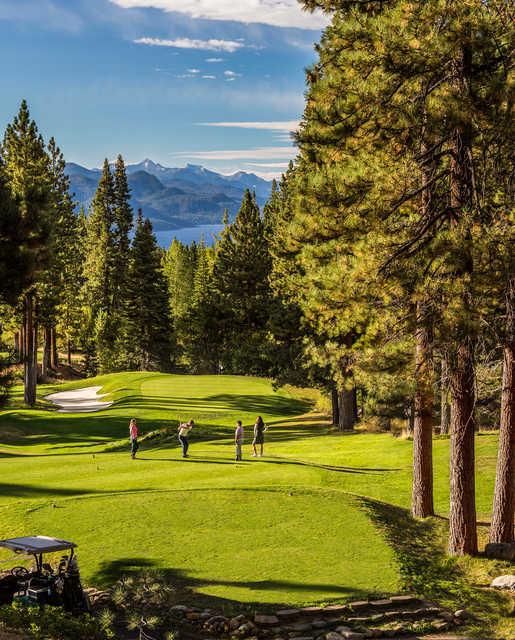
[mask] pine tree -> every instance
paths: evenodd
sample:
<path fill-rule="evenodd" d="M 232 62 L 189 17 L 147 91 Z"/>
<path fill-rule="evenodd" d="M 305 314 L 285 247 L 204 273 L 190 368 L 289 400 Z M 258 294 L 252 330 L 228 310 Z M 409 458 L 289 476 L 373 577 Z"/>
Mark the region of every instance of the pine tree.
<path fill-rule="evenodd" d="M 507 31 L 495 8 L 472 0 L 451 5 L 434 0 L 422 3 L 313 0 L 304 4 L 309 8 L 320 6 L 336 13 L 320 45 L 321 62 L 309 73 L 310 85 L 304 126 L 299 136 L 303 160 L 310 166 L 301 194 L 316 195 L 331 210 L 346 212 L 345 230 L 352 253 L 352 261 L 363 270 L 365 251 L 371 257 L 384 253 L 385 264 L 379 269 L 408 294 L 406 302 L 417 302 L 422 294 L 439 302 L 438 341 L 448 363 L 452 398 L 450 552 L 457 554 L 477 551 L 474 496 L 474 357 L 480 304 L 476 295 L 474 253 L 482 241 L 473 229 L 488 229 L 487 192 L 479 193 L 477 185 L 486 183 L 477 174 L 487 138 L 501 137 L 506 117 L 492 117 L 497 103 L 506 106 L 509 101 L 496 99 L 492 95 L 506 96 Z M 320 222 L 299 218 L 298 225 L 310 228 L 313 240 L 323 243 L 332 237 L 336 217 L 329 217 L 323 204 Z M 381 300 L 396 300 L 395 288 L 371 297 L 372 309 Z M 315 245 L 316 260 L 331 258 Z M 411 283 L 401 276 L 403 267 L 407 276 L 414 275 Z M 370 281 L 364 289 L 373 292 Z"/>
<path fill-rule="evenodd" d="M 218 308 L 220 325 L 223 342 L 223 365 L 226 371 L 241 373 L 265 373 L 268 368 L 267 355 L 263 348 L 266 336 L 266 327 L 269 310 L 270 292 L 268 277 L 271 266 L 271 262 L 265 235 L 265 226 L 254 196 L 247 190 L 243 197 L 242 204 L 234 222 L 228 226 L 217 245 L 213 276 Z"/>
<path fill-rule="evenodd" d="M 44 347 L 42 365 L 42 375 L 46 376 L 49 368 L 56 368 L 58 364 L 56 337 L 56 327 L 58 320 L 58 308 L 61 301 L 66 280 L 70 278 L 70 264 L 74 259 L 74 252 L 77 246 L 77 220 L 74 210 L 74 206 L 69 191 L 69 179 L 65 172 L 66 163 L 63 155 L 53 138 L 48 142 L 49 167 L 52 197 L 51 218 L 51 231 L 48 243 L 50 258 L 48 266 L 41 274 L 38 284 L 38 314 L 44 335 Z M 80 280 L 74 284 L 80 287 Z"/>
<path fill-rule="evenodd" d="M 4 163 L 4 171 L 10 193 L 19 214 L 19 232 L 23 240 L 21 245 L 23 254 L 26 261 L 28 277 L 24 297 L 24 398 L 26 405 L 33 406 L 36 399 L 37 371 L 37 330 L 35 324 L 35 285 L 39 276 L 49 261 L 48 242 L 50 234 L 50 225 L 49 214 L 52 202 L 49 162 L 44 143 L 35 122 L 31 119 L 27 103 L 23 100 L 18 114 L 6 129 L 2 149 L 2 156 Z"/>
<path fill-rule="evenodd" d="M 91 214 L 88 219 L 86 245 L 86 254 L 84 264 L 84 299 L 91 312 L 90 339 L 94 340 L 94 347 L 100 372 L 113 371 L 117 367 L 116 330 L 116 318 L 113 314 L 113 275 L 116 256 L 114 233 L 115 216 L 114 211 L 114 181 L 107 159 L 105 159 L 102 174 L 92 204 Z"/>
<path fill-rule="evenodd" d="M 140 370 L 169 370 L 171 365 L 171 324 L 167 291 L 167 282 L 162 270 L 161 261 L 162 257 L 153 232 L 151 222 L 147 219 L 143 220 L 140 209 L 137 219 L 135 235 L 131 247 L 128 277 L 126 348 L 131 366 Z"/>
<path fill-rule="evenodd" d="M 130 202 L 130 191 L 127 178 L 124 161 L 121 155 L 118 155 L 114 170 L 113 219 L 113 243 L 114 247 L 113 266 L 113 281 L 112 286 L 113 290 L 112 311 L 119 323 L 123 323 L 123 315 L 124 303 L 127 293 L 127 266 L 130 244 L 129 234 L 133 226 L 133 212 Z"/>
<path fill-rule="evenodd" d="M 28 284 L 29 268 L 23 252 L 22 221 L 20 211 L 11 197 L 4 172 L 3 165 L 0 161 L 0 304 L 9 304 L 14 305 L 22 291 Z"/>

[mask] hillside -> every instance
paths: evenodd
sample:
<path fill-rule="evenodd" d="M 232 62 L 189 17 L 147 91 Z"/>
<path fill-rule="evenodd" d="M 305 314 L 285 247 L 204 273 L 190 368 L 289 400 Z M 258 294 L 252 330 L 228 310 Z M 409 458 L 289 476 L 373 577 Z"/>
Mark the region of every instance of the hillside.
<path fill-rule="evenodd" d="M 240 205 L 243 192 L 248 188 L 255 191 L 258 204 L 263 207 L 271 190 L 271 183 L 254 174 L 241 172 L 226 176 L 196 165 L 188 165 L 182 168 L 168 168 L 147 159 L 139 163 L 127 166 L 127 171 L 134 209 L 142 208 L 144 215 L 150 218 L 156 230 L 166 230 L 199 225 L 220 223 L 225 208 L 233 218 Z M 89 169 L 74 163 L 68 163 L 66 168 L 71 184 L 71 190 L 79 206 L 89 207 L 95 192 L 101 172 L 99 169 Z"/>

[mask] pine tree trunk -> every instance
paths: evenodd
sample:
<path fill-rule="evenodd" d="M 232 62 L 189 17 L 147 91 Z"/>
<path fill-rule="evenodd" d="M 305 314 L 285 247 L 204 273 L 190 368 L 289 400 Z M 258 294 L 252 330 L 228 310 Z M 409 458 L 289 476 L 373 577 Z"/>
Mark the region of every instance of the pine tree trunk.
<path fill-rule="evenodd" d="M 71 342 L 69 338 L 67 341 L 67 364 L 70 366 L 72 366 L 72 353 Z"/>
<path fill-rule="evenodd" d="M 456 362 L 451 371 L 450 376 L 452 403 L 450 478 L 449 551 L 452 555 L 477 554 L 477 536 L 475 498 L 475 429 L 474 408 L 475 400 L 473 354 L 473 345 L 468 341 L 458 346 L 456 357 Z"/>
<path fill-rule="evenodd" d="M 59 364 L 57 345 L 56 332 L 55 327 L 51 327 L 50 332 L 51 339 L 50 340 L 51 349 L 50 364 L 51 368 L 55 370 L 58 368 Z"/>
<path fill-rule="evenodd" d="M 490 543 L 515 543 L 514 532 L 515 494 L 515 365 L 514 357 L 515 343 L 515 311 L 514 307 L 515 287 L 515 280 L 509 283 L 507 292 L 506 335 L 506 341 L 503 352 L 503 369 L 499 444 L 492 520 L 490 532 Z"/>
<path fill-rule="evenodd" d="M 34 332 L 34 294 L 30 292 L 24 296 L 24 331 L 25 335 L 24 356 L 23 360 L 24 364 L 24 401 L 27 406 L 34 406 L 36 399 L 37 375 L 37 370 L 35 365 L 34 352 L 36 342 Z"/>
<path fill-rule="evenodd" d="M 25 324 L 24 326 L 25 321 L 24 321 L 21 328 L 20 329 L 20 359 L 20 363 L 24 363 L 25 355 L 25 347 L 26 343 L 25 334 Z"/>
<path fill-rule="evenodd" d="M 416 517 L 426 517 L 434 515 L 433 498 L 433 477 L 432 444 L 434 395 L 433 388 L 432 342 L 431 330 L 428 326 L 427 315 L 420 301 L 417 305 L 417 323 L 415 335 L 416 347 L 416 388 L 414 402 L 413 459 L 412 508 L 412 514 Z"/>
<path fill-rule="evenodd" d="M 14 333 L 14 351 L 17 363 L 21 362 L 21 334 L 19 331 Z"/>
<path fill-rule="evenodd" d="M 411 401 L 408 409 L 407 432 L 408 437 L 413 437 L 415 418 L 414 403 L 415 402 Z"/>
<path fill-rule="evenodd" d="M 440 411 L 441 415 L 440 428 L 440 433 L 443 435 L 448 435 L 451 422 L 451 408 L 449 400 L 449 389 L 448 366 L 447 361 L 445 356 L 442 356 L 441 361 L 441 372 L 440 395 Z"/>
<path fill-rule="evenodd" d="M 475 425 L 474 412 L 475 398 L 474 375 L 474 350 L 476 335 L 470 321 L 474 310 L 470 283 L 474 273 L 474 268 L 471 245 L 473 241 L 469 225 L 463 224 L 463 216 L 472 208 L 474 200 L 472 156 L 472 124 L 469 114 L 465 110 L 454 131 L 450 167 L 450 202 L 453 213 L 453 229 L 456 234 L 454 251 L 455 275 L 462 287 L 457 335 L 452 346 L 453 356 L 449 363 L 449 377 L 451 392 L 451 436 L 450 487 L 449 550 L 452 555 L 477 554 L 477 530 L 475 500 Z M 460 57 L 455 63 L 455 88 L 457 96 L 468 98 L 470 91 L 470 80 L 472 72 L 472 51 L 468 40 L 462 46 Z"/>
<path fill-rule="evenodd" d="M 353 430 L 355 423 L 355 399 L 356 389 L 354 388 L 348 389 L 344 387 L 338 392 L 339 418 L 339 431 L 346 431 Z"/>
<path fill-rule="evenodd" d="M 336 388 L 331 389 L 332 414 L 332 426 L 339 426 L 339 403 L 338 392 Z"/>
<path fill-rule="evenodd" d="M 51 366 L 51 330 L 49 326 L 44 326 L 44 344 L 43 348 L 42 369 L 42 377 L 46 378 L 49 370 Z"/>

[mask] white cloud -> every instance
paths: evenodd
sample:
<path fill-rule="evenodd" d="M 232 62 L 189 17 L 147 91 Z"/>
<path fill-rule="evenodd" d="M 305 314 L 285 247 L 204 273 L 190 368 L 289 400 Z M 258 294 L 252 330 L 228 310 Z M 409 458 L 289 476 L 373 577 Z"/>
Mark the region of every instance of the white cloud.
<path fill-rule="evenodd" d="M 279 27 L 287 27 L 305 29 L 319 29 L 327 25 L 328 20 L 321 12 L 309 13 L 301 10 L 298 0 L 240 0 L 236 3 L 232 0 L 109 0 L 122 8 L 155 8 L 170 12 L 176 12 L 185 14 L 193 18 L 201 18 L 214 20 L 233 21 L 247 23 L 261 23 Z"/>
<path fill-rule="evenodd" d="M 211 122 L 197 123 L 201 126 L 229 128 L 237 128 L 248 129 L 263 130 L 287 132 L 295 131 L 299 127 L 299 122 L 297 119 L 292 121 L 282 121 L 260 122 Z M 289 138 L 286 137 L 287 142 Z"/>
<path fill-rule="evenodd" d="M 239 77 L 242 75 L 231 70 L 225 70 L 224 72 L 224 76 L 225 76 L 228 78 L 235 79 L 233 78 Z"/>
<path fill-rule="evenodd" d="M 211 63 L 219 63 L 223 61 L 223 58 L 208 58 L 207 57 L 206 62 Z"/>
<path fill-rule="evenodd" d="M 232 53 L 243 47 L 243 43 L 239 41 L 223 40 L 215 39 L 203 40 L 184 38 L 172 39 L 174 40 L 149 37 L 142 37 L 133 41 L 137 44 L 141 44 L 153 46 L 169 47 L 183 49 L 192 49 L 214 51 L 224 51 Z"/>
<path fill-rule="evenodd" d="M 214 79 L 212 80 L 216 79 L 216 76 L 214 75 L 210 75 L 206 74 L 208 75 L 202 75 L 202 78 L 205 79 Z"/>
<path fill-rule="evenodd" d="M 262 163 L 256 162 L 247 162 L 243 164 L 247 165 L 245 166 L 255 167 L 276 168 L 278 169 L 283 168 L 287 168 L 289 164 L 288 162 L 267 162 Z"/>
<path fill-rule="evenodd" d="M 201 160 L 261 160 L 284 159 L 288 160 L 296 155 L 296 149 L 290 146 L 288 147 L 262 147 L 250 149 L 232 150 L 189 151 L 172 154 L 178 157 L 182 157 L 195 158 Z"/>
<path fill-rule="evenodd" d="M 195 68 L 190 68 L 192 69 L 187 69 L 187 72 L 190 74 L 199 74 L 200 72 L 200 70 Z"/>

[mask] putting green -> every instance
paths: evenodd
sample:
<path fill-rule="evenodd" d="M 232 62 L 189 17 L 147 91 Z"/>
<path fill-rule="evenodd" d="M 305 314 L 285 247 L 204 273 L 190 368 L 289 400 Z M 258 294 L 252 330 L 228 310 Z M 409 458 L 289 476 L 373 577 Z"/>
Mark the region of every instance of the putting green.
<path fill-rule="evenodd" d="M 269 380 L 230 376 L 187 376 L 129 373 L 103 376 L 87 382 L 111 394 L 113 407 L 95 414 L 60 414 L 45 407 L 31 411 L 14 406 L 0 415 L 0 537 L 38 533 L 68 538 L 78 543 L 81 568 L 87 583 L 107 584 L 122 573 L 148 567 L 163 570 L 176 585 L 192 588 L 215 599 L 249 602 L 295 604 L 321 602 L 388 593 L 399 589 L 399 569 L 394 551 L 361 496 L 403 507 L 410 505 L 411 443 L 385 434 L 328 435 L 328 424 L 315 414 L 307 414 L 309 401 L 285 391 L 273 391 Z M 176 439 L 157 443 L 143 441 L 138 460 L 130 460 L 127 438 L 129 417 L 137 417 L 142 433 L 162 427 L 176 428 L 178 419 L 194 418 L 197 424 L 191 438 L 191 458 L 182 460 Z M 487 515 L 493 483 L 496 436 L 483 436 L 478 439 L 478 509 Z M 435 445 L 436 506 L 442 515 L 447 511 L 448 440 L 436 440 Z M 264 458 L 251 458 L 251 424 L 259 413 L 268 425 Z M 247 431 L 243 463 L 234 463 L 232 437 L 235 420 L 241 418 Z M 84 387 L 84 381 L 58 389 Z M 41 397 L 55 389 L 40 389 Z"/>

